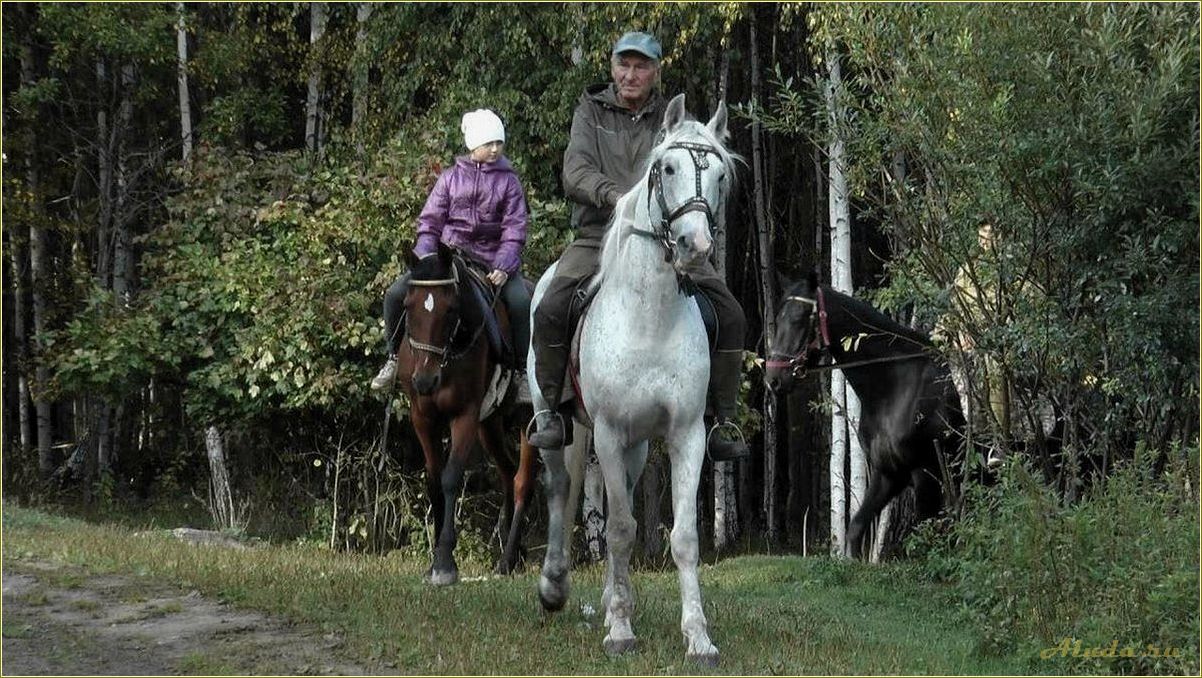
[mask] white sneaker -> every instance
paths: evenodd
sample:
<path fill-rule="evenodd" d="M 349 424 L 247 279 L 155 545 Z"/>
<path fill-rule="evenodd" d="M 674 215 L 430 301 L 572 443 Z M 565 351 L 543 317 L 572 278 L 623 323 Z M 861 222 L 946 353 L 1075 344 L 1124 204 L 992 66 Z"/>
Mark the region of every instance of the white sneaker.
<path fill-rule="evenodd" d="M 397 362 L 394 356 L 389 356 L 385 364 L 371 382 L 371 386 L 372 390 L 382 390 L 391 388 L 395 380 L 397 368 Z"/>

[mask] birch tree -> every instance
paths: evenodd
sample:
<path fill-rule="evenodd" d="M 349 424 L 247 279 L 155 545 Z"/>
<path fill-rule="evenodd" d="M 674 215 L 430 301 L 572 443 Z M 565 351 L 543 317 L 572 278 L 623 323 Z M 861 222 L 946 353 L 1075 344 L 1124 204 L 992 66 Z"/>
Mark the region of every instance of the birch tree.
<path fill-rule="evenodd" d="M 307 150 L 310 154 L 321 155 L 324 136 L 321 119 L 321 68 L 317 47 L 325 33 L 327 18 L 327 3 L 315 2 L 310 4 L 310 69 L 308 81 L 308 93 L 306 111 L 306 126 L 305 141 Z"/>
<path fill-rule="evenodd" d="M 844 122 L 844 110 L 841 105 L 842 85 L 839 55 L 830 48 L 827 54 L 828 77 L 825 90 L 830 137 L 828 143 L 829 201 L 831 237 L 831 276 L 833 289 L 849 292 L 850 280 L 850 227 L 847 180 L 845 174 L 845 149 L 841 128 Z M 846 555 L 848 551 L 846 540 L 846 522 L 850 514 L 847 498 L 846 466 L 850 439 L 848 416 L 848 395 L 852 395 L 841 370 L 832 372 L 831 384 L 832 416 L 831 422 L 830 479 L 831 507 L 831 555 Z M 832 341 L 840 341 L 841 337 L 833 337 Z M 854 475 L 856 468 L 854 460 L 852 466 Z"/>
<path fill-rule="evenodd" d="M 42 352 L 45 334 L 48 328 L 48 314 L 47 291 L 49 284 L 47 233 L 35 216 L 30 223 L 30 262 L 34 339 L 38 354 Z M 39 473 L 45 478 L 53 472 L 52 429 L 51 404 L 44 395 L 49 382 L 49 372 L 43 361 L 39 361 L 35 369 L 34 390 L 34 407 L 36 423 Z M 25 159 L 26 181 L 30 193 L 38 200 L 39 174 L 35 158 L 37 142 L 36 128 L 31 124 L 26 134 L 26 155 Z M 32 30 L 20 46 L 22 87 L 34 87 L 36 79 L 34 59 L 33 35 Z M 35 112 L 30 111 L 31 122 L 37 117 Z M 34 211 L 40 211 L 35 204 Z"/>
<path fill-rule="evenodd" d="M 182 149 L 182 157 L 185 164 L 190 161 L 193 143 L 187 63 L 188 63 L 187 36 L 185 18 L 185 6 L 183 2 L 176 2 L 176 10 L 178 15 L 177 28 L 178 94 Z"/>
<path fill-rule="evenodd" d="M 735 472 L 735 462 L 727 461 L 713 463 L 714 518 L 713 525 L 713 538 L 715 549 L 720 550 L 725 548 L 738 536 L 739 528 Z M 725 219 L 720 219 L 720 226 L 714 236 L 714 264 L 719 276 L 726 280 L 727 229 L 725 227 Z M 716 110 L 719 102 L 726 99 L 729 73 L 729 50 L 723 49 L 719 46 L 720 55 L 719 80 L 711 109 Z"/>
<path fill-rule="evenodd" d="M 361 159 L 364 154 L 363 127 L 367 104 L 368 77 L 370 64 L 365 50 L 369 22 L 374 6 L 367 2 L 361 2 L 356 5 L 356 49 L 352 64 L 352 77 L 353 81 L 351 130 L 355 140 L 356 153 Z"/>

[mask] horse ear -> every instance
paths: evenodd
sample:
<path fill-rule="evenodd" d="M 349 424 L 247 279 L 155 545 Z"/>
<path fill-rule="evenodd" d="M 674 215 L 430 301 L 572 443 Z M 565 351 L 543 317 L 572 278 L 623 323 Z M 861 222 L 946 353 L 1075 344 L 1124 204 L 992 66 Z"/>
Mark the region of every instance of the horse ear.
<path fill-rule="evenodd" d="M 673 98 L 668 105 L 666 111 L 662 127 L 665 131 L 669 131 L 681 123 L 686 118 L 685 99 L 685 95 L 682 93 Z"/>
<path fill-rule="evenodd" d="M 452 250 L 444 243 L 441 240 L 438 244 L 437 254 L 440 261 L 444 264 L 448 264 L 452 261 L 453 254 Z"/>
<path fill-rule="evenodd" d="M 818 272 L 816 269 L 812 269 L 808 272 L 807 279 L 808 283 L 812 289 L 817 289 L 819 286 L 819 281 Z"/>
<path fill-rule="evenodd" d="M 419 258 L 414 251 L 414 244 L 407 240 L 401 243 L 401 248 L 404 255 L 404 260 L 408 269 L 412 270 L 416 265 L 419 260 Z"/>
<path fill-rule="evenodd" d="M 729 138 L 728 121 L 728 114 L 727 107 L 724 100 L 719 102 L 717 109 L 706 126 L 717 139 L 725 142 Z"/>

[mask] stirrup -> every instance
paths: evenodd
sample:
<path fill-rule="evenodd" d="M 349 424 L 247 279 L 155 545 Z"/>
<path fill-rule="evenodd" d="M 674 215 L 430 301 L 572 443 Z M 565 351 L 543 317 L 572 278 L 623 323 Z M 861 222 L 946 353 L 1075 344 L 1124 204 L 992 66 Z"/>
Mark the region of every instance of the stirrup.
<path fill-rule="evenodd" d="M 711 462 L 728 461 L 732 461 L 750 456 L 750 449 L 740 428 L 733 420 L 728 419 L 724 420 L 716 420 L 707 433 L 705 441 L 705 447 L 706 455 L 710 458 Z M 749 451 L 745 454 L 729 459 L 720 460 L 714 459 L 710 452 L 710 444 L 715 432 L 724 427 L 730 428 L 734 430 L 738 437 L 738 442 Z M 733 444 L 736 441 L 728 441 Z"/>
<path fill-rule="evenodd" d="M 567 444 L 567 429 L 562 414 L 555 410 L 549 409 L 544 409 L 534 413 L 532 417 L 529 421 L 524 430 L 525 437 L 529 440 L 531 433 L 531 428 L 535 426 L 539 416 L 543 414 L 549 414 L 553 415 L 559 419 L 563 440 L 561 447 Z"/>

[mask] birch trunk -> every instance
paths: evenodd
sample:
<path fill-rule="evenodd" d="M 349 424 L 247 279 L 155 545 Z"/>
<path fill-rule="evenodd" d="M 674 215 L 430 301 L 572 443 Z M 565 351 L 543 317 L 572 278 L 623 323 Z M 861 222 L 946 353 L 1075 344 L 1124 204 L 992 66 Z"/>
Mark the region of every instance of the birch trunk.
<path fill-rule="evenodd" d="M 133 108 L 133 89 L 135 82 L 133 64 L 125 64 L 121 70 L 121 98 L 116 131 L 116 193 L 114 202 L 113 257 L 112 286 L 114 297 L 119 305 L 128 307 L 132 297 L 132 282 L 133 262 L 130 233 L 133 211 L 129 194 L 129 166 L 127 150 L 127 141 L 131 132 Z"/>
<path fill-rule="evenodd" d="M 187 64 L 188 59 L 186 26 L 185 19 L 185 6 L 183 2 L 176 2 L 176 8 L 178 16 L 177 31 L 178 91 L 182 149 L 182 158 L 185 164 L 190 161 L 193 144 Z"/>
<path fill-rule="evenodd" d="M 714 512 L 713 531 L 713 538 L 715 549 L 720 551 L 728 547 L 739 534 L 738 511 L 735 476 L 735 462 L 714 462 L 713 467 Z M 727 231 L 724 218 L 720 220 L 721 226 L 714 235 L 714 265 L 719 275 L 726 280 Z M 724 101 L 726 97 L 729 72 L 729 50 L 720 49 L 719 84 L 710 110 L 716 110 L 719 102 Z"/>
<path fill-rule="evenodd" d="M 642 487 L 643 511 L 642 527 L 643 531 L 644 555 L 649 558 L 657 558 L 662 552 L 663 542 L 660 529 L 661 520 L 660 505 L 662 490 L 661 475 L 663 468 L 659 455 L 652 453 L 648 458 L 640 483 Z"/>
<path fill-rule="evenodd" d="M 206 448 L 210 469 L 210 511 L 217 529 L 238 528 L 226 464 L 223 439 L 217 426 L 209 426 L 206 431 Z"/>
<path fill-rule="evenodd" d="M 752 139 L 752 158 L 758 253 L 759 275 L 765 336 L 775 336 L 775 308 L 773 233 L 765 202 L 764 156 L 761 125 L 754 117 L 751 125 Z M 764 396 L 763 431 L 764 476 L 763 489 L 763 500 L 765 520 L 765 536 L 770 543 L 776 542 L 778 526 L 776 492 L 777 483 L 776 398 L 768 393 Z M 750 42 L 751 88 L 752 105 L 758 115 L 758 99 L 760 90 L 756 16 L 753 10 L 750 23 Z"/>
<path fill-rule="evenodd" d="M 356 39 L 356 54 L 352 65 L 353 73 L 352 116 L 351 126 L 356 148 L 357 155 L 362 159 L 365 152 L 362 127 L 367 105 L 367 99 L 369 64 L 364 45 L 366 44 L 368 22 L 373 10 L 373 4 L 366 2 L 361 2 L 356 4 L 356 18 L 357 22 Z"/>
<path fill-rule="evenodd" d="M 20 241 L 26 236 L 21 224 L 11 223 L 6 225 L 5 231 L 9 234 L 8 248 L 13 290 L 13 333 L 16 344 L 16 367 L 18 387 L 18 413 L 20 450 L 22 454 L 29 452 L 33 446 L 33 424 L 28 381 L 26 373 L 29 363 L 29 350 L 25 299 L 26 291 L 24 280 L 26 249 Z"/>
<path fill-rule="evenodd" d="M 845 119 L 840 100 L 842 93 L 841 70 L 838 55 L 832 51 L 827 56 L 828 80 L 825 92 L 830 133 L 828 156 L 830 181 L 829 200 L 831 235 L 831 271 L 832 287 L 843 292 L 850 283 L 850 235 L 849 212 L 842 127 Z M 849 398 L 854 398 L 841 370 L 834 370 L 831 381 L 832 427 L 830 463 L 831 501 L 831 555 L 847 555 L 846 522 L 849 516 L 846 480 L 844 475 L 849 445 L 855 436 L 849 421 Z M 859 460 L 851 458 L 853 504 L 856 499 L 855 484 L 857 471 L 863 478 L 862 453 Z M 842 337 L 832 337 L 832 341 L 840 341 Z"/>
<path fill-rule="evenodd" d="M 47 235 L 35 219 L 30 225 L 30 262 L 34 336 L 34 348 L 40 354 L 47 327 L 47 307 L 46 292 L 49 285 L 47 265 Z M 39 471 L 44 478 L 53 473 L 53 465 L 51 404 L 42 394 L 49 381 L 49 370 L 39 362 L 34 374 L 35 412 Z M 29 192 L 37 197 L 39 186 L 38 170 L 34 157 L 36 150 L 36 136 L 31 125 L 28 132 L 25 161 L 26 179 Z M 32 36 L 27 36 L 20 49 L 21 61 L 21 87 L 32 87 L 36 81 Z"/>
<path fill-rule="evenodd" d="M 306 147 L 309 153 L 320 156 L 322 149 L 322 139 L 324 135 L 322 130 L 320 105 L 321 89 L 321 68 L 316 47 L 324 35 L 327 19 L 327 4 L 322 2 L 310 3 L 311 13 L 310 36 L 310 72 L 308 80 L 308 94 L 306 112 Z"/>
<path fill-rule="evenodd" d="M 604 535 L 605 525 L 604 502 L 604 480 L 596 456 L 588 449 L 588 461 L 586 465 L 584 481 L 583 520 L 587 554 L 591 562 L 600 562 L 605 556 L 606 548 Z"/>

